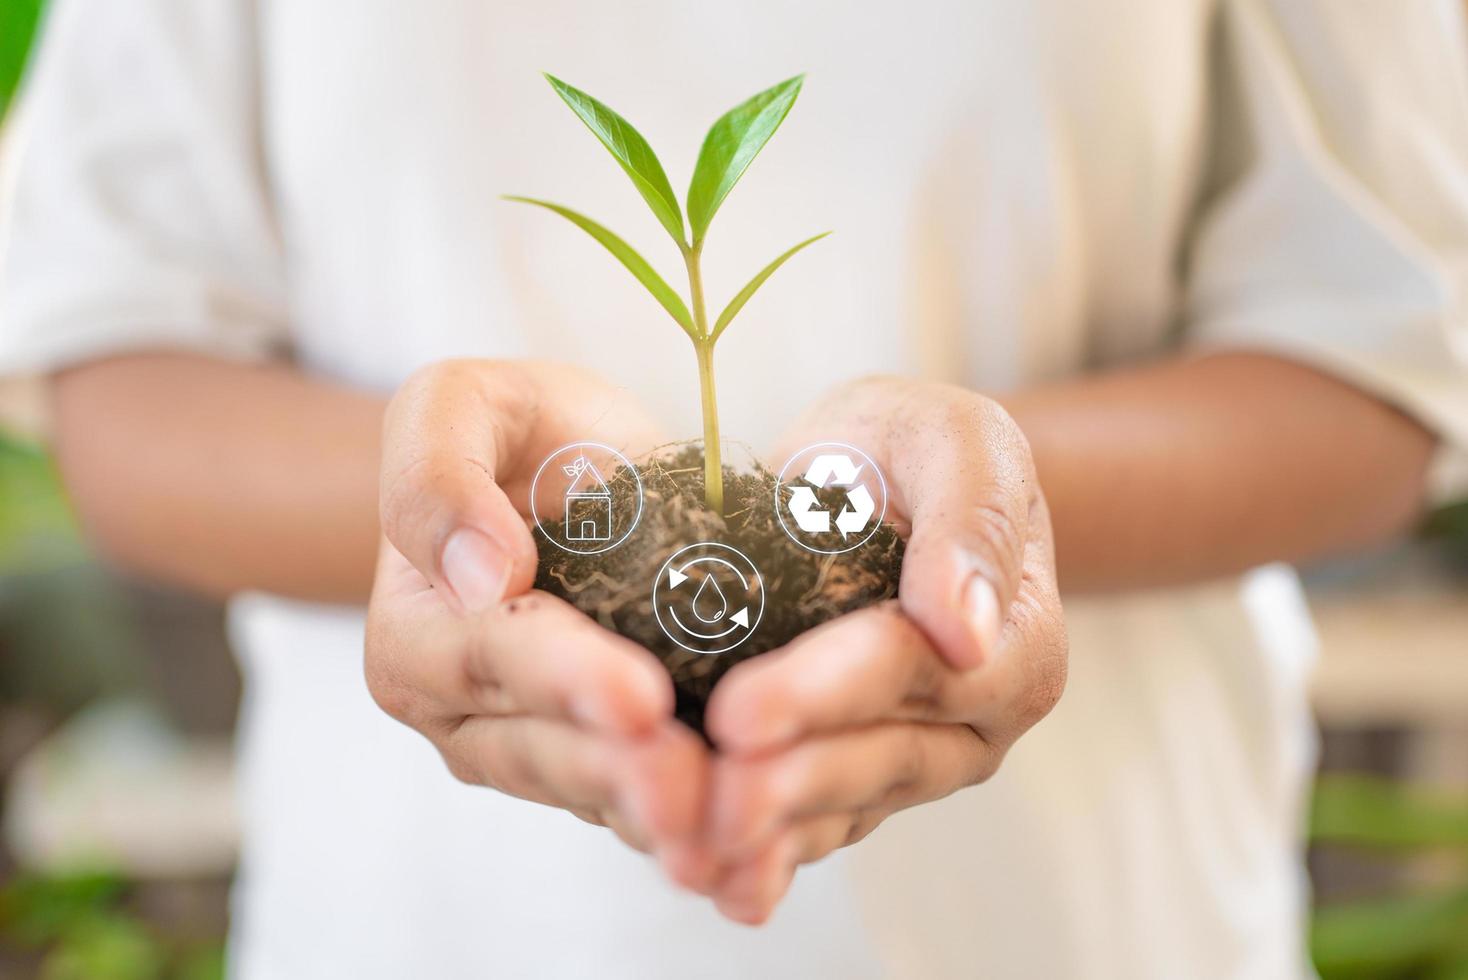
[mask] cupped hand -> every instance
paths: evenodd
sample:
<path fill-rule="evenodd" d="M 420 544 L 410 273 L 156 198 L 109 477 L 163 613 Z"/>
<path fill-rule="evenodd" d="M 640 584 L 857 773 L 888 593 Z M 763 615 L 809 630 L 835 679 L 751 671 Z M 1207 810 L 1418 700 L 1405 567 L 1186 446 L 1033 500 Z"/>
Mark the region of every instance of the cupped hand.
<path fill-rule="evenodd" d="M 1068 645 L 1056 583 L 1050 522 L 1026 441 L 1013 420 L 993 400 L 950 386 L 876 378 L 838 388 L 797 423 L 789 445 L 839 440 L 865 450 L 888 477 L 889 515 L 910 528 L 897 600 L 843 616 L 762 657 L 741 663 L 714 689 L 706 724 L 717 747 L 707 831 L 699 845 L 674 848 L 665 864 L 682 883 L 712 895 L 726 916 L 752 924 L 766 919 L 788 887 L 797 867 L 860 839 L 896 811 L 945 796 L 991 777 L 1014 741 L 1053 708 L 1065 684 Z"/>
<path fill-rule="evenodd" d="M 696 831 L 704 805 L 710 762 L 704 744 L 674 719 L 672 682 L 651 652 L 603 628 L 562 600 L 532 588 L 538 551 L 518 501 L 527 501 L 531 479 L 542 460 L 567 443 L 592 440 L 634 451 L 659 442 L 655 427 L 626 396 L 589 373 L 557 365 L 453 360 L 418 371 L 395 395 L 385 416 L 380 513 L 385 536 L 368 614 L 364 664 L 370 692 L 386 712 L 430 738 L 458 779 L 566 810 L 610 829 L 637 849 L 657 852 L 678 845 Z"/>

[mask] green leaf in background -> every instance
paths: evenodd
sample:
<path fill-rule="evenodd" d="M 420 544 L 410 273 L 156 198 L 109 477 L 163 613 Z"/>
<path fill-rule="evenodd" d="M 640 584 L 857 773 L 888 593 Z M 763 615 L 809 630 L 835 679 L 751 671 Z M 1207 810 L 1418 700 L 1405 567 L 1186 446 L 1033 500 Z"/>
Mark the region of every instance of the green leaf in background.
<path fill-rule="evenodd" d="M 679 296 L 639 253 L 607 228 L 572 210 L 546 201 L 520 196 L 506 195 L 504 199 L 535 205 L 552 211 L 564 217 L 584 230 L 611 252 L 648 290 L 690 336 L 695 334 L 694 324 L 685 304 Z"/>
<path fill-rule="evenodd" d="M 593 97 L 547 73 L 545 77 L 562 100 L 568 105 L 610 152 L 633 182 L 662 225 L 680 246 L 684 246 L 684 222 L 678 202 L 663 168 L 651 147 L 638 131 L 620 115 Z"/>
<path fill-rule="evenodd" d="M 753 160 L 778 128 L 799 94 L 804 78 L 803 74 L 778 84 L 758 94 L 726 113 L 711 127 L 702 145 L 688 193 L 687 208 L 695 245 L 702 241 L 717 210 Z"/>
<path fill-rule="evenodd" d="M 1455 847 L 1468 849 L 1468 798 L 1418 787 L 1407 786 L 1377 777 L 1347 774 L 1327 774 L 1317 780 L 1311 814 L 1311 837 L 1314 842 L 1389 849 Z"/>
<path fill-rule="evenodd" d="M 33 36 L 40 19 L 44 0 L 0 0 L 0 120 L 4 116 L 21 76 Z"/>
<path fill-rule="evenodd" d="M 788 259 L 809 245 L 829 235 L 829 231 L 812 237 L 796 245 L 779 256 L 760 271 L 728 304 L 718 317 L 711 337 L 716 339 L 764 282 Z"/>

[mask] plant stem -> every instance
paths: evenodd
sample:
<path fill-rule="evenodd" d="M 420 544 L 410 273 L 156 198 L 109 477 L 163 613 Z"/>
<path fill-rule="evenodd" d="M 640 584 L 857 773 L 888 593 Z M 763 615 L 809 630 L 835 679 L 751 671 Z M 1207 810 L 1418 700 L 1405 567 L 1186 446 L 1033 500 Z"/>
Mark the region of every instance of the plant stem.
<path fill-rule="evenodd" d="M 708 508 L 718 514 L 723 515 L 723 492 L 721 454 L 713 362 L 714 342 L 709 333 L 700 266 L 702 242 L 698 242 L 684 251 L 690 287 L 691 310 L 698 338 L 694 341 L 699 371 L 705 450 L 705 501 Z"/>
<path fill-rule="evenodd" d="M 705 450 L 705 497 L 707 508 L 723 516 L 723 493 L 721 455 L 713 363 L 713 343 L 704 341 L 696 346 L 701 389 Z"/>

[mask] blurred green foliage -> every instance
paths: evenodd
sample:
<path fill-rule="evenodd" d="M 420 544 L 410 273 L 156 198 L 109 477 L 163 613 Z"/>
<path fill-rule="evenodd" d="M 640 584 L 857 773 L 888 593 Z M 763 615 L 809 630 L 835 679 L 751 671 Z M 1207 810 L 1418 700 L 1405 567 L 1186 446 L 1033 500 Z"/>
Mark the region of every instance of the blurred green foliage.
<path fill-rule="evenodd" d="M 4 115 L 20 79 L 35 30 L 40 19 L 43 0 L 0 0 L 0 119 Z"/>
<path fill-rule="evenodd" d="M 127 600 L 110 577 L 91 560 L 67 502 L 53 461 L 40 447 L 0 433 L 0 655 L 0 711 L 13 702 L 44 706 L 61 718 L 103 694 L 147 691 L 138 673 L 143 658 Z M 127 903 L 133 888 L 121 877 L 108 873 L 22 874 L 0 888 L 0 949 L 15 951 L 40 980 L 220 980 L 224 975 L 223 942 L 218 936 L 185 938 L 167 934 Z M 0 975 L 8 960 L 0 953 Z"/>
<path fill-rule="evenodd" d="M 0 576 L 22 572 L 33 573 L 76 564 L 86 559 L 86 553 L 61 487 L 59 476 L 50 457 L 42 448 L 8 436 L 0 429 Z"/>
<path fill-rule="evenodd" d="M 1337 774 L 1321 776 L 1317 782 L 1311 816 L 1311 839 L 1316 845 L 1351 848 L 1412 859 L 1429 855 L 1451 872 L 1449 883 L 1427 891 L 1372 897 L 1322 905 L 1315 910 L 1311 933 L 1312 957 L 1323 980 L 1468 980 L 1468 798 L 1431 791 L 1377 777 Z"/>
<path fill-rule="evenodd" d="M 1468 558 L 1468 501 L 1461 501 L 1440 508 L 1431 514 L 1424 523 L 1423 532 L 1426 537 L 1447 541 L 1459 557 Z"/>
<path fill-rule="evenodd" d="M 0 429 L 0 655 L 0 708 L 15 702 L 45 706 L 56 715 L 67 715 L 102 693 L 138 692 L 144 689 L 145 659 L 130 604 L 111 576 L 92 560 L 61 488 L 60 478 L 50 457 L 40 448 L 8 436 Z"/>
<path fill-rule="evenodd" d="M 216 941 L 201 943 L 163 934 L 125 907 L 130 889 L 126 881 L 114 874 L 96 872 L 54 876 L 22 875 L 0 890 L 0 940 L 15 948 L 36 953 L 40 980 L 220 980 L 224 975 L 224 946 Z"/>

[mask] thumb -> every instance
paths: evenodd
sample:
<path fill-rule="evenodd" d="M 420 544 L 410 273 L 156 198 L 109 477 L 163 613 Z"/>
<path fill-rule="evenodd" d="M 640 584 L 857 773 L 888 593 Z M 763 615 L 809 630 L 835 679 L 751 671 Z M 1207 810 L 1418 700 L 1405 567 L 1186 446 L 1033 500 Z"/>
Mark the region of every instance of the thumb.
<path fill-rule="evenodd" d="M 502 489 L 497 474 L 512 461 L 526 437 L 523 420 L 534 416 L 535 386 L 510 366 L 451 360 L 418 371 L 396 393 L 385 416 L 379 511 L 387 540 L 453 605 L 464 611 L 478 611 L 530 588 L 535 575 L 536 545 L 522 517 Z"/>
<path fill-rule="evenodd" d="M 1031 506 L 1038 493 L 1028 445 L 1015 423 L 995 403 L 973 395 L 972 410 L 942 412 L 943 425 L 914 426 L 920 437 L 906 440 L 893 459 L 894 476 L 906 504 L 913 529 L 905 553 L 899 589 L 899 606 L 924 632 L 949 664 L 962 671 L 977 668 L 997 655 L 1003 625 L 1022 584 L 1026 543 L 1030 537 Z"/>

